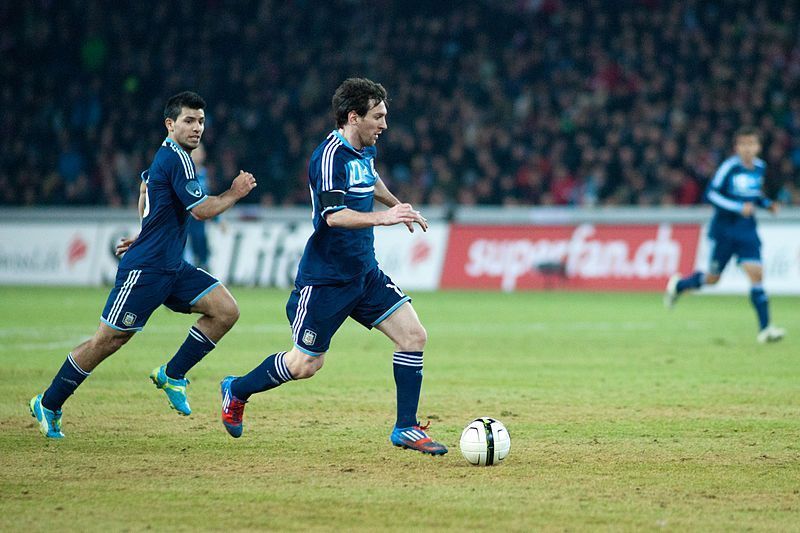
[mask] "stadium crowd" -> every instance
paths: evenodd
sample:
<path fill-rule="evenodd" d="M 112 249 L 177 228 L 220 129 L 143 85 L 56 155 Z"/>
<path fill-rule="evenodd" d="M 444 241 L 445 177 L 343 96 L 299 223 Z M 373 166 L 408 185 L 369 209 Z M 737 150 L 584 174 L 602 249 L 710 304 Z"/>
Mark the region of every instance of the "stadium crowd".
<path fill-rule="evenodd" d="M 333 0 L 161 2 L 91 2 L 34 0 L 0 7 L 2 135 L 0 139 L 0 205 L 132 205 L 137 197 L 138 177 L 165 135 L 161 115 L 167 97 L 184 89 L 198 91 L 209 103 L 205 136 L 212 193 L 220 189 L 243 168 L 259 177 L 259 187 L 249 199 L 264 204 L 307 205 L 306 166 L 311 151 L 333 127 L 329 98 L 343 78 L 360 75 L 381 82 L 389 92 L 389 129 L 379 142 L 379 171 L 400 199 L 416 204 L 657 205 L 702 203 L 703 190 L 718 164 L 730 154 L 732 132 L 743 123 L 762 130 L 770 195 L 800 204 L 800 47 L 797 2 L 734 0 L 621 0 L 617 2 L 549 0 L 434 2 Z"/>

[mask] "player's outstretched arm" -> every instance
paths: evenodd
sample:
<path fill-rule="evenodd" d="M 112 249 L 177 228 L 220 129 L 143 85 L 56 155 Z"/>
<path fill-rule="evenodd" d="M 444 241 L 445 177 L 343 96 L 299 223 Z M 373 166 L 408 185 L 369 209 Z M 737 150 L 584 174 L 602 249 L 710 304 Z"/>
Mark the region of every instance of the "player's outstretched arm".
<path fill-rule="evenodd" d="M 331 213 L 326 216 L 326 221 L 329 226 L 350 229 L 358 229 L 377 226 L 389 226 L 403 223 L 412 228 L 413 223 L 417 223 L 426 231 L 428 226 L 425 218 L 409 204 L 404 204 L 400 203 L 387 210 L 383 211 L 365 213 L 356 211 L 349 209 L 344 209 Z"/>
<path fill-rule="evenodd" d="M 253 175 L 248 172 L 240 170 L 239 174 L 233 181 L 230 188 L 218 196 L 209 196 L 205 201 L 191 209 L 192 216 L 199 220 L 204 220 L 212 218 L 227 210 L 240 200 L 246 196 L 258 185 Z"/>

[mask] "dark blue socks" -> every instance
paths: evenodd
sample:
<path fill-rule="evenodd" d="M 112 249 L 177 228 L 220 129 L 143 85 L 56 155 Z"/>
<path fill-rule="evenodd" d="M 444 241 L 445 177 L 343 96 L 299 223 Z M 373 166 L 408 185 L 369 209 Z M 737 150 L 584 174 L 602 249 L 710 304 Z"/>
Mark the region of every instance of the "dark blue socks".
<path fill-rule="evenodd" d="M 768 298 L 761 285 L 753 285 L 750 292 L 750 296 L 751 302 L 757 313 L 760 327 L 761 331 L 762 330 L 769 325 L 769 319 Z"/>
<path fill-rule="evenodd" d="M 195 326 L 192 326 L 189 331 L 189 335 L 173 357 L 168 363 L 165 370 L 167 376 L 174 379 L 183 379 L 186 373 L 209 353 L 217 345 L 204 334 Z"/>
<path fill-rule="evenodd" d="M 285 352 L 280 352 L 269 356 L 258 366 L 249 373 L 234 380 L 231 384 L 231 391 L 236 398 L 242 401 L 247 401 L 252 394 L 269 390 L 294 379 L 285 363 Z"/>
<path fill-rule="evenodd" d="M 403 428 L 418 424 L 417 413 L 423 374 L 423 351 L 416 352 L 395 352 L 393 356 L 393 367 L 397 398 L 397 414 L 396 427 Z"/>
<path fill-rule="evenodd" d="M 694 290 L 698 289 L 703 285 L 705 277 L 703 273 L 698 271 L 685 278 L 681 279 L 677 284 L 676 289 L 679 294 L 686 290 Z"/>
<path fill-rule="evenodd" d="M 90 373 L 81 369 L 74 360 L 71 353 L 70 353 L 43 396 L 41 402 L 44 407 L 52 411 L 60 410 L 63 404 L 74 392 Z"/>

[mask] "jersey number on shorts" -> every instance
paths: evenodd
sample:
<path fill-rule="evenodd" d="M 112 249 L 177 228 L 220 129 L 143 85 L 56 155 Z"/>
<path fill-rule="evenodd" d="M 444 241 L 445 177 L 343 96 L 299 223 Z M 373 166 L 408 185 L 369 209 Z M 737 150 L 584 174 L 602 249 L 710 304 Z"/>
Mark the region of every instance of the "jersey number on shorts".
<path fill-rule="evenodd" d="M 389 288 L 393 289 L 400 297 L 404 297 L 405 296 L 401 289 L 395 285 L 393 284 L 386 284 L 386 287 Z"/>

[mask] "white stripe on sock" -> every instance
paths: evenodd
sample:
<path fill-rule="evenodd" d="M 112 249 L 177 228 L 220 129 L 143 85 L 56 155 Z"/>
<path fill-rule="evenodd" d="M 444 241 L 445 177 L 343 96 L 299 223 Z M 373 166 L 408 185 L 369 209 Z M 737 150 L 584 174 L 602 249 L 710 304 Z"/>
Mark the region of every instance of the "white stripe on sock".
<path fill-rule="evenodd" d="M 81 368 L 80 367 L 75 361 L 71 352 L 68 355 L 68 360 L 76 371 L 85 376 L 89 376 L 91 372 L 87 372 Z"/>

